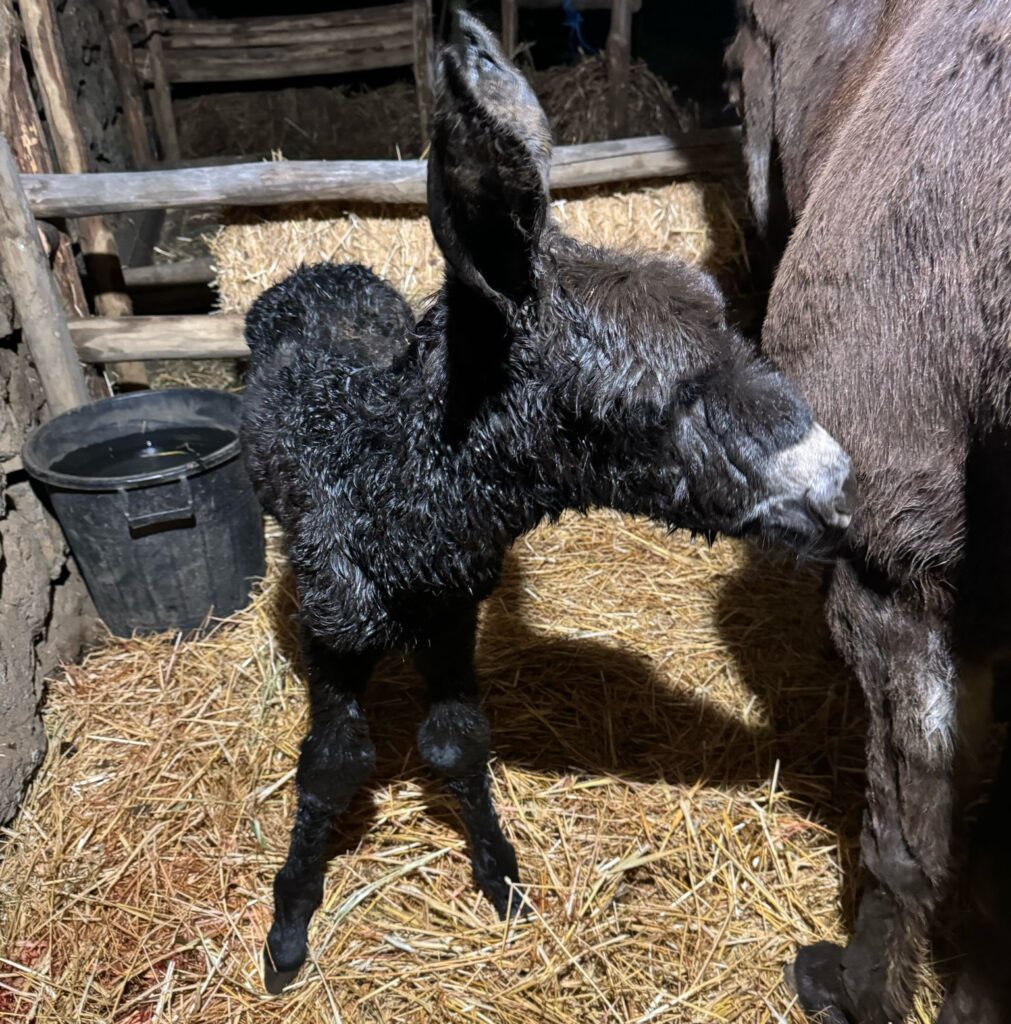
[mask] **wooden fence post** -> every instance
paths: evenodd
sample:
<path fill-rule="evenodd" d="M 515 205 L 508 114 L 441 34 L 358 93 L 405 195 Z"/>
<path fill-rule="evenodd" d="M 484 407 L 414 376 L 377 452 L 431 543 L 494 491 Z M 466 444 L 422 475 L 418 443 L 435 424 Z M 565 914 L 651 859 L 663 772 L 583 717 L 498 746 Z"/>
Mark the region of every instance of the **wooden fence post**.
<path fill-rule="evenodd" d="M 69 82 L 69 74 L 62 42 L 58 32 L 52 0 L 19 0 L 22 18 L 59 164 L 65 173 L 87 173 L 90 169 L 88 147 L 82 131 Z M 112 231 L 101 217 L 86 217 L 75 224 L 89 278 L 94 286 L 96 311 L 103 316 L 130 316 L 133 310 L 123 278 L 117 243 Z M 146 369 L 141 365 L 124 364 L 117 368 L 121 380 L 142 385 L 147 383 Z"/>
<path fill-rule="evenodd" d="M 171 96 L 171 84 L 165 67 L 164 48 L 161 34 L 160 17 L 151 13 L 144 0 L 126 0 L 126 11 L 129 19 L 142 26 L 147 37 L 147 52 L 149 76 L 151 85 L 151 106 L 161 151 L 161 160 L 178 161 L 181 155 Z"/>
<path fill-rule="evenodd" d="M 623 138 L 628 134 L 629 98 L 628 94 L 631 40 L 632 0 L 612 0 L 611 22 L 606 49 L 609 85 L 609 138 Z"/>
<path fill-rule="evenodd" d="M 432 115 L 433 95 L 432 68 L 433 64 L 432 7 L 431 0 L 414 0 L 413 7 L 414 46 L 415 53 L 414 73 L 418 97 L 419 112 L 421 127 L 421 139 L 423 148 L 428 144 L 430 121 Z"/>
<path fill-rule="evenodd" d="M 134 162 L 138 170 L 154 164 L 154 156 L 145 118 L 143 93 L 138 78 L 132 43 L 127 30 L 127 18 L 121 0 L 99 0 L 100 10 L 109 39 L 114 71 L 123 104 L 125 126 Z"/>
<path fill-rule="evenodd" d="M 22 173 L 51 173 L 55 170 L 31 90 L 20 47 L 20 29 L 9 0 L 0 0 L 0 95 L 5 99 L 0 104 L 0 134 L 6 136 Z M 62 234 L 53 257 L 53 271 L 69 317 L 82 317 L 88 315 L 88 305 L 69 239 Z"/>
<path fill-rule="evenodd" d="M 0 137 L 0 267 L 15 304 L 21 323 L 22 334 L 41 380 L 50 414 L 55 415 L 87 403 L 89 399 L 87 387 L 55 285 L 20 180 L 20 173 L 6 139 Z"/>
<path fill-rule="evenodd" d="M 518 0 L 502 0 L 501 7 L 501 38 L 502 46 L 506 56 L 511 60 L 514 56 L 518 41 Z"/>

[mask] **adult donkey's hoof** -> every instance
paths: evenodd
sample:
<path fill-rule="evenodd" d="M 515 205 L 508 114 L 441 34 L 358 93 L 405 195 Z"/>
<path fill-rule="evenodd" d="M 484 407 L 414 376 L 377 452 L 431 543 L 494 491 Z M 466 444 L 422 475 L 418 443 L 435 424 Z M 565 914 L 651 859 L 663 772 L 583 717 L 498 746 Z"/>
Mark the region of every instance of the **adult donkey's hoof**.
<path fill-rule="evenodd" d="M 799 950 L 794 964 L 788 966 L 785 972 L 787 984 L 796 994 L 801 1007 L 809 1018 L 822 1024 L 852 1024 L 851 1020 L 841 1007 L 845 999 L 841 968 L 842 947 L 828 942 L 820 942 Z"/>

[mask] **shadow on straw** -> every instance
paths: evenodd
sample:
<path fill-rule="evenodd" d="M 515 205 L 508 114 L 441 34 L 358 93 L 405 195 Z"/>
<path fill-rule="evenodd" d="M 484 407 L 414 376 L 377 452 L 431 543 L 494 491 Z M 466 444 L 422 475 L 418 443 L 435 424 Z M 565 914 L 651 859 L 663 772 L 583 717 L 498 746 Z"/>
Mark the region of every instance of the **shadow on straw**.
<path fill-rule="evenodd" d="M 855 684 L 833 654 L 822 618 L 818 579 L 756 555 L 722 584 L 716 614 L 723 647 L 699 652 L 698 665 L 730 664 L 754 696 L 754 713 L 743 719 L 738 706 L 721 706 L 694 671 L 694 655 L 685 657 L 690 672 L 674 688 L 649 656 L 649 637 L 644 635 L 641 652 L 589 637 L 556 638 L 536 632 L 528 623 L 529 599 L 517 557 L 511 553 L 504 564 L 502 584 L 485 606 L 477 652 L 484 704 L 492 724 L 492 754 L 508 765 L 546 775 L 611 776 L 634 782 L 663 782 L 680 787 L 760 784 L 775 777 L 797 809 L 837 833 L 844 872 L 843 908 L 852 925 L 862 793 L 864 710 Z M 428 776 L 414 749 L 414 733 L 423 713 L 422 688 L 407 658 L 392 656 L 379 665 L 365 705 L 378 755 L 377 773 L 335 825 L 329 856 L 356 850 L 375 819 L 375 789 L 407 771 L 420 780 Z M 461 828 L 441 786 L 433 780 L 423 786 L 429 814 Z M 279 586 L 278 618 L 294 616 L 293 588 Z M 296 631 L 284 630 L 290 645 Z"/>

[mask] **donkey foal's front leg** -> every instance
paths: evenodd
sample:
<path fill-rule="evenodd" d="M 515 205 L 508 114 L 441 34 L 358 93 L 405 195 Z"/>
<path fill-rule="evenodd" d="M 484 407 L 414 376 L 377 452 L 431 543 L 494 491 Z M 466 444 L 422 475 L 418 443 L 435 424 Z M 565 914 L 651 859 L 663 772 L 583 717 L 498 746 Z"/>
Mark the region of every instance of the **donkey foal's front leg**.
<path fill-rule="evenodd" d="M 426 648 L 417 654 L 416 661 L 428 685 L 430 708 L 418 731 L 418 748 L 425 761 L 446 780 L 450 790 L 455 794 L 470 844 L 474 880 L 491 901 L 502 919 L 530 911 L 517 886 L 519 876 L 514 848 L 503 835 L 491 795 L 488 768 L 490 734 L 488 721 L 479 706 L 474 661 L 476 609 L 471 608 L 462 614 Z"/>
<path fill-rule="evenodd" d="M 310 729 L 302 744 L 296 776 L 298 794 L 296 815 L 287 859 L 274 881 L 275 913 L 264 951 L 264 982 L 269 992 L 276 994 L 283 990 L 294 978 L 306 957 L 308 923 L 322 899 L 325 851 L 332 818 L 344 810 L 354 794 L 374 768 L 375 753 L 357 697 L 365 687 L 375 659 L 369 656 L 336 654 L 309 636 L 302 647 L 308 673 L 311 711 Z"/>

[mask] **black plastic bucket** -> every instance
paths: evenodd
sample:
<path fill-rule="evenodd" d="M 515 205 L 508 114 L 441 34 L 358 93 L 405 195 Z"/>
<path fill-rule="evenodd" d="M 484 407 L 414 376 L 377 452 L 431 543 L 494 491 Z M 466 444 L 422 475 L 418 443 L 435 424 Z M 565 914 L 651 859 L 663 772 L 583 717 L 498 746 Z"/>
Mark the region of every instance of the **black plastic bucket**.
<path fill-rule="evenodd" d="M 247 603 L 253 580 L 264 573 L 264 550 L 261 512 L 242 463 L 238 436 L 240 400 L 235 394 L 201 389 L 173 389 L 137 392 L 92 403 L 56 417 L 33 432 L 23 448 L 23 463 L 30 474 L 43 483 L 101 617 L 115 635 L 199 627 L 210 613 L 224 617 Z"/>

